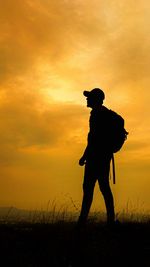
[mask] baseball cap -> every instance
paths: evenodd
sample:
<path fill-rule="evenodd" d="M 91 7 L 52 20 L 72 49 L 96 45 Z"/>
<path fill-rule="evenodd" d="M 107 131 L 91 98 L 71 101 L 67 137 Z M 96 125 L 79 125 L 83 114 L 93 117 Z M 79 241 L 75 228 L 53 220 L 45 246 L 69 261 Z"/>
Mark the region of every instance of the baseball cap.
<path fill-rule="evenodd" d="M 103 91 L 99 88 L 95 88 L 90 91 L 84 91 L 83 94 L 85 97 L 95 97 L 99 98 L 103 100 L 105 99 L 105 95 Z"/>

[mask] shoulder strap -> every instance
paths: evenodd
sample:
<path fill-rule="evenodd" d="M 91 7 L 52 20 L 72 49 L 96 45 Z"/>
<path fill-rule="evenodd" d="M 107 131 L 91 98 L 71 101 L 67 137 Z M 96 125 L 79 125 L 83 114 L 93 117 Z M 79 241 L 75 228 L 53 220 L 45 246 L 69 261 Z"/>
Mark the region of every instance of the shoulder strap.
<path fill-rule="evenodd" d="M 117 183 L 116 182 L 115 168 L 115 163 L 114 154 L 112 154 L 112 163 L 113 177 L 113 184 Z"/>

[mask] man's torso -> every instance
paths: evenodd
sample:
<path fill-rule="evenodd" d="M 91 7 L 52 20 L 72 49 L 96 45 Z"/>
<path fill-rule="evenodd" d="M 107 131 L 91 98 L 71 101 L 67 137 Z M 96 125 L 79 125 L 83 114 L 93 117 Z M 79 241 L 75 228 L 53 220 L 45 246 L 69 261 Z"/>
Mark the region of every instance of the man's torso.
<path fill-rule="evenodd" d="M 88 157 L 93 158 L 103 158 L 103 157 L 111 154 L 111 150 L 109 140 L 111 139 L 109 138 L 110 132 L 110 128 L 109 130 L 110 124 L 110 119 L 109 108 L 108 110 L 105 106 L 101 106 L 99 109 L 93 110 L 92 109 L 91 114 L 89 122 L 89 126 L 90 130 L 88 136 L 88 148 L 89 146 L 88 153 Z"/>

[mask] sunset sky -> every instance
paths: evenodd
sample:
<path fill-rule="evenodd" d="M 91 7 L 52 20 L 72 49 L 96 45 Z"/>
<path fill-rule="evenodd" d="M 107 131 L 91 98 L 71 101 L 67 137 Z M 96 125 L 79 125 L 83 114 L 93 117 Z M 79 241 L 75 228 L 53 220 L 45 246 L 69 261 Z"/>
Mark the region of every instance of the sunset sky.
<path fill-rule="evenodd" d="M 70 210 L 74 210 L 73 201 L 80 210 L 82 195 L 83 167 L 78 166 L 78 161 L 84 150 L 86 143 L 90 110 L 86 106 L 86 102 L 83 96 L 83 90 L 90 90 L 95 87 L 103 88 L 106 98 L 104 105 L 114 110 L 124 117 L 126 129 L 129 133 L 128 139 L 121 151 L 116 154 L 116 186 L 110 181 L 115 200 L 116 210 L 119 211 L 126 208 L 142 210 L 150 210 L 150 78 L 149 74 L 150 66 L 150 1 L 146 0 L 60 0 L 6 0 L 0 2 L 0 119 L 1 123 L 0 130 L 0 206 L 12 206 L 30 209 L 46 207 L 47 203 L 57 203 L 58 208 L 66 206 Z M 104 202 L 96 184 L 92 209 L 104 210 Z"/>

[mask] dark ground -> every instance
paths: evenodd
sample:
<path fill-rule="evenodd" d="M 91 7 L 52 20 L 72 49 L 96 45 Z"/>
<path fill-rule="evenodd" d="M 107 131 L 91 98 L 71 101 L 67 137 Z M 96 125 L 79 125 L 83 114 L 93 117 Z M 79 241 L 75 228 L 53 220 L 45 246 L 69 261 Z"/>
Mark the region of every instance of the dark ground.
<path fill-rule="evenodd" d="M 135 266 L 150 267 L 150 222 L 144 223 L 124 223 L 113 229 L 108 228 L 104 223 L 89 223 L 86 228 L 79 234 L 75 229 L 75 223 L 71 222 L 59 222 L 52 224 L 32 224 L 22 223 L 12 224 L 0 223 L 0 251 L 1 255 L 0 260 L 1 261 L 0 266 L 4 267 L 8 266 L 21 267 L 72 267 L 89 266 L 93 267 L 114 266 Z"/>

